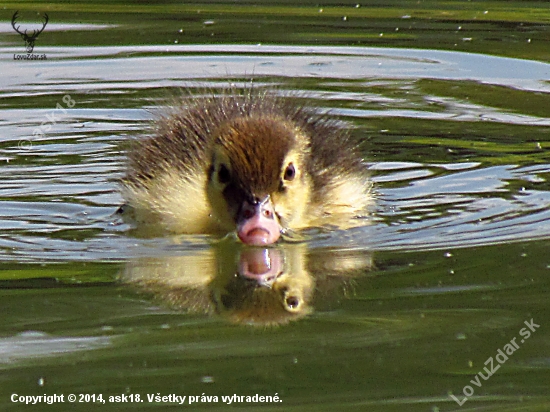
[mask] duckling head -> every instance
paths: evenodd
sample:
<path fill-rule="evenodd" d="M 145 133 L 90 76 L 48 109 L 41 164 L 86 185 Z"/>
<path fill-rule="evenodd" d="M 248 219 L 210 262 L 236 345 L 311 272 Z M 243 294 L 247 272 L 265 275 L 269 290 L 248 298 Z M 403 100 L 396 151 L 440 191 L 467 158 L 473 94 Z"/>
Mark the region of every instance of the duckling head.
<path fill-rule="evenodd" d="M 282 231 L 300 224 L 304 217 L 311 190 L 311 180 L 306 170 L 306 159 L 309 154 L 309 139 L 295 127 L 283 119 L 271 116 L 248 116 L 233 119 L 221 126 L 215 134 L 208 171 L 207 190 L 208 198 L 215 216 L 226 229 L 236 231 L 238 236 L 243 243 L 254 245 L 264 245 L 276 242 L 279 238 Z"/>

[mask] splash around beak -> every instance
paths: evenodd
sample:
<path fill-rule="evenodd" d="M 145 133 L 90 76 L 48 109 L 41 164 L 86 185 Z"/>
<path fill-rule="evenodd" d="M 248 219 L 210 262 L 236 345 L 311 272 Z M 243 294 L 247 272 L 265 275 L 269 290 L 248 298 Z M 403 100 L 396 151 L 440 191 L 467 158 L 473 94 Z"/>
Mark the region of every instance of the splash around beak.
<path fill-rule="evenodd" d="M 282 228 L 275 213 L 274 207 L 272 203 L 269 195 L 261 200 L 244 200 L 238 213 L 237 220 L 237 234 L 240 240 L 246 244 L 259 246 L 273 244 L 279 239 Z"/>

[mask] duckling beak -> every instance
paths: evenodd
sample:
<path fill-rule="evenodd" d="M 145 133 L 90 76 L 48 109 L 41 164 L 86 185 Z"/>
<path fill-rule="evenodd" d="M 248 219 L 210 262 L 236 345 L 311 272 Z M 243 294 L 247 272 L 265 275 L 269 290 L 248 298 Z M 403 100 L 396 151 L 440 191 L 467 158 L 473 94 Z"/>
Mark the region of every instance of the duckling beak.
<path fill-rule="evenodd" d="M 260 200 L 257 198 L 244 200 L 239 210 L 237 218 L 237 233 L 240 240 L 246 244 L 260 246 L 275 243 L 280 237 L 281 226 L 276 216 L 274 208 L 269 195 Z"/>

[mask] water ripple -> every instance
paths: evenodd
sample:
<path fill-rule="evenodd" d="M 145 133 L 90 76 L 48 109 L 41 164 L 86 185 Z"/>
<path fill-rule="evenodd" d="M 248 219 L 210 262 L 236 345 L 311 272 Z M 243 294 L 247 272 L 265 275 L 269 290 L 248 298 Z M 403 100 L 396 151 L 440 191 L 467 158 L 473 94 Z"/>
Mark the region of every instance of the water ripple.
<path fill-rule="evenodd" d="M 531 133 L 543 131 L 550 123 L 550 117 L 514 111 L 424 92 L 415 85 L 420 78 L 503 86 L 508 90 L 548 92 L 550 87 L 546 80 L 550 64 L 522 60 L 444 51 L 338 47 L 207 46 L 50 48 L 48 61 L 21 71 L 18 64 L 5 64 L 6 74 L 1 80 L 0 132 L 3 136 L 0 146 L 0 261 L 122 260 L 143 254 L 153 254 L 173 248 L 171 241 L 134 239 L 114 214 L 121 201 L 116 181 L 124 170 L 124 142 L 131 136 L 146 133 L 150 114 L 181 87 L 201 88 L 226 85 L 230 81 L 243 84 L 252 72 L 257 79 L 256 85 L 276 85 L 282 93 L 292 90 L 307 92 L 318 109 L 346 120 L 352 130 L 366 142 L 378 202 L 371 225 L 344 232 L 312 234 L 310 247 L 339 247 L 374 250 L 424 250 L 550 238 L 550 164 L 544 161 L 545 140 L 532 141 Z M 476 146 L 455 136 L 453 141 L 444 139 L 456 127 L 480 128 L 491 123 L 491 134 Z M 208 247 L 209 237 L 191 237 L 177 245 L 179 250 Z M 430 160 L 431 150 L 442 142 L 448 144 L 449 161 Z M 386 130 L 399 122 L 412 131 L 404 137 Z M 56 105 L 69 94 L 76 106 L 55 112 Z M 510 161 L 531 150 L 539 163 Z M 421 123 L 437 130 L 428 136 L 412 135 Z M 523 128 L 512 142 L 506 140 L 511 126 Z M 486 162 L 489 148 L 503 157 Z M 13 50 L 0 48 L 0 59 Z M 499 67 L 499 78 L 494 78 L 494 67 Z M 467 155 L 450 157 L 461 150 Z M 37 136 L 34 132 L 41 127 L 43 132 Z M 137 53 L 137 57 L 128 57 L 129 52 Z"/>

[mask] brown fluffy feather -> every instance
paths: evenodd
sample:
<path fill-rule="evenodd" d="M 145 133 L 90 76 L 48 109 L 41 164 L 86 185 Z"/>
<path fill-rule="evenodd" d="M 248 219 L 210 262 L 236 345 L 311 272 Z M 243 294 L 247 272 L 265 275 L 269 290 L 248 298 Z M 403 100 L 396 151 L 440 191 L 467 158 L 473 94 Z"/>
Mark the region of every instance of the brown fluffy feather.
<path fill-rule="evenodd" d="M 231 229 L 229 222 L 209 221 L 185 231 L 185 221 L 180 225 L 174 223 L 179 212 L 174 209 L 175 200 L 166 200 L 163 191 L 174 190 L 174 180 L 182 186 L 197 184 L 190 193 L 197 193 L 209 178 L 213 146 L 217 145 L 233 155 L 233 174 L 252 189 L 273 191 L 279 183 L 280 163 L 293 144 L 293 139 L 303 146 L 300 150 L 304 153 L 304 167 L 310 187 L 306 199 L 294 199 L 307 205 L 308 216 L 292 222 L 290 229 L 335 222 L 323 220 L 332 215 L 346 215 L 348 219 L 365 210 L 371 199 L 367 168 L 342 123 L 323 115 L 315 114 L 303 104 L 296 104 L 297 99 L 278 96 L 271 92 L 246 89 L 240 93 L 233 90 L 217 96 L 212 93 L 210 97 L 191 97 L 157 120 L 155 135 L 136 142 L 128 154 L 128 171 L 123 180 L 123 195 L 142 221 L 162 226 L 163 231 L 188 233 L 207 232 L 223 232 Z M 196 207 L 204 210 L 192 219 L 208 221 L 207 216 L 212 216 L 211 205 L 200 200 Z M 184 206 L 181 212 L 186 213 Z"/>

